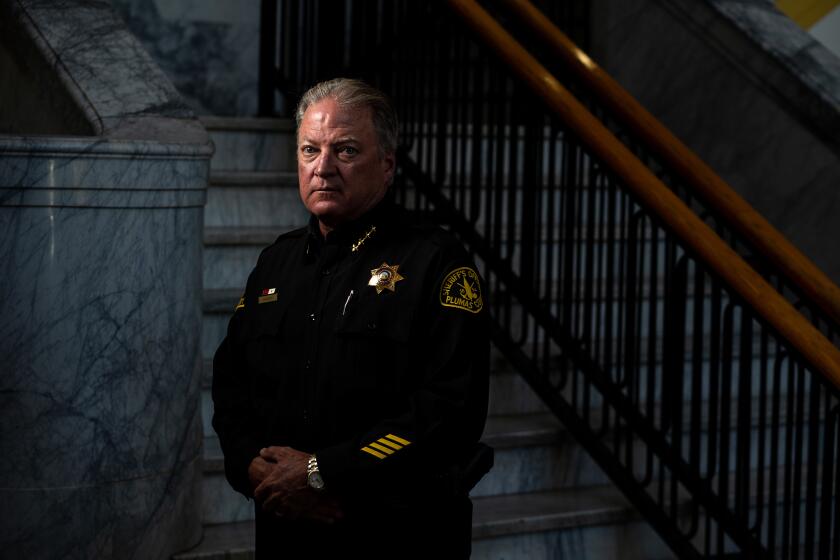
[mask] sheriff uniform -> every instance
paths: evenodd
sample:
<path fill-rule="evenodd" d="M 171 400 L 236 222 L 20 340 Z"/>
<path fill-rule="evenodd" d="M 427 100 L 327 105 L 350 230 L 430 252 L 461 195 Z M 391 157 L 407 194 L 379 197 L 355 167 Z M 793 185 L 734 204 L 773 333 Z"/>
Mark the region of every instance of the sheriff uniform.
<path fill-rule="evenodd" d="M 471 505 L 457 470 L 471 455 L 482 432 L 487 410 L 489 343 L 484 286 L 466 252 L 453 237 L 437 227 L 412 225 L 406 212 L 386 199 L 360 219 L 322 236 L 314 216 L 307 227 L 287 233 L 262 252 L 214 360 L 213 396 L 215 407 L 213 422 L 224 452 L 226 474 L 232 486 L 247 497 L 253 495 L 246 470 L 261 448 L 278 444 L 315 454 L 326 489 L 339 498 L 346 517 L 333 525 L 278 519 L 257 509 L 257 555 L 274 548 L 324 555 L 362 550 L 386 557 L 420 557 L 436 551 L 439 558 L 469 555 Z"/>

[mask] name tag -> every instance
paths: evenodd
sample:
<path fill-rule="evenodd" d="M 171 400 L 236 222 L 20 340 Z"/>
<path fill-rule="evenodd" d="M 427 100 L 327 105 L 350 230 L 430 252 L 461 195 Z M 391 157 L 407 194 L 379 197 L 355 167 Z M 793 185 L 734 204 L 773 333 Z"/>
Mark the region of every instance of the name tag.
<path fill-rule="evenodd" d="M 258 304 L 262 304 L 272 302 L 276 302 L 278 298 L 276 293 L 260 296 L 258 298 Z"/>

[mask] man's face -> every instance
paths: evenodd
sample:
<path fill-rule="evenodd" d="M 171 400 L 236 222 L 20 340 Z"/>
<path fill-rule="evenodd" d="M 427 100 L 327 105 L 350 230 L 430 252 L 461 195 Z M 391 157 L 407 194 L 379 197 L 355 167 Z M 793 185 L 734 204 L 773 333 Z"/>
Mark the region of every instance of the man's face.
<path fill-rule="evenodd" d="M 374 206 L 383 198 L 394 172 L 395 159 L 392 153 L 380 157 L 370 109 L 341 108 L 333 99 L 327 98 L 308 107 L 299 126 L 297 157 L 300 196 L 307 210 L 317 217 L 324 234 L 346 222 L 355 219 Z"/>

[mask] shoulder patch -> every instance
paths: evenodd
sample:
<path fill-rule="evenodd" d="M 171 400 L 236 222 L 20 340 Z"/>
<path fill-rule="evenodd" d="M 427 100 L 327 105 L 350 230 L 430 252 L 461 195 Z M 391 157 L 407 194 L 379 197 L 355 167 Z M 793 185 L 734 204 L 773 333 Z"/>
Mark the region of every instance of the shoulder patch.
<path fill-rule="evenodd" d="M 447 275 L 442 284 L 440 294 L 440 302 L 442 306 L 464 310 L 473 313 L 479 313 L 483 307 L 483 298 L 478 274 L 471 267 L 461 267 L 454 270 Z"/>

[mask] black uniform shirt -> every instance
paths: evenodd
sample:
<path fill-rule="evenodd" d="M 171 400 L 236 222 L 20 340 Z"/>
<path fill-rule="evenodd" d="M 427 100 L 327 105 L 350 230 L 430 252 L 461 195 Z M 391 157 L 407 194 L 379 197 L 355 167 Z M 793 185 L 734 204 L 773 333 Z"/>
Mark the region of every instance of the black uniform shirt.
<path fill-rule="evenodd" d="M 261 448 L 279 444 L 315 454 L 328 489 L 350 498 L 422 495 L 435 485 L 436 476 L 470 452 L 482 433 L 487 410 L 489 341 L 481 280 L 462 246 L 450 235 L 436 227 L 410 225 L 405 211 L 386 201 L 359 220 L 322 237 L 314 217 L 308 227 L 285 234 L 262 252 L 214 360 L 213 396 L 215 407 L 213 423 L 222 444 L 227 477 L 235 489 L 249 497 L 252 493 L 246 470 Z"/>

